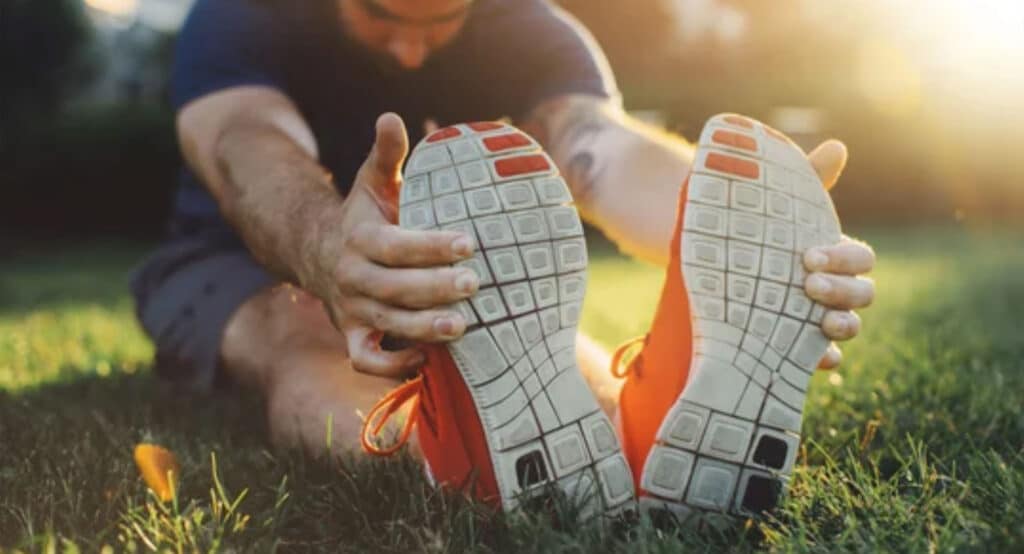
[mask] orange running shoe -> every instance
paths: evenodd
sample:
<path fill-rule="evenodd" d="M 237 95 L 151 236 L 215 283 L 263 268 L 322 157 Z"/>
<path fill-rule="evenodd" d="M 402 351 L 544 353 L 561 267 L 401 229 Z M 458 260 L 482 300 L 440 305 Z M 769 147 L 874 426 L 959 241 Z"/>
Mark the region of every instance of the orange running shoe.
<path fill-rule="evenodd" d="M 454 126 L 435 131 L 416 146 L 408 161 L 400 194 L 399 222 L 404 228 L 459 230 L 475 238 L 475 256 L 456 265 L 472 268 L 480 277 L 481 288 L 475 296 L 454 306 L 469 322 L 465 336 L 448 344 L 427 346 L 427 362 L 419 377 L 390 393 L 369 413 L 363 435 L 363 448 L 371 453 L 390 454 L 408 437 L 415 422 L 418 440 L 431 476 L 443 485 L 464 488 L 470 485 L 475 496 L 511 510 L 525 501 L 559 489 L 586 514 L 615 513 L 636 502 L 631 476 L 613 428 L 578 369 L 575 350 L 576 331 L 585 290 L 587 257 L 583 228 L 568 189 L 551 160 L 531 137 L 511 126 L 488 121 Z M 385 421 L 402 404 L 415 398 L 415 404 L 396 445 L 381 449 L 373 440 Z"/>
<path fill-rule="evenodd" d="M 807 247 L 837 243 L 841 230 L 831 200 L 803 152 L 786 137 L 759 122 L 731 114 L 712 117 L 701 134 L 693 169 L 681 191 L 667 278 L 656 315 L 642 350 L 621 373 L 617 365 L 630 344 L 623 345 L 615 355 L 613 371 L 626 375 L 620 406 L 622 444 L 632 468 L 642 510 L 658 517 L 686 518 L 695 513 L 723 512 L 744 516 L 759 514 L 777 505 L 797 456 L 804 399 L 809 380 L 830 342 L 819 328 L 825 309 L 804 296 L 802 255 Z"/>

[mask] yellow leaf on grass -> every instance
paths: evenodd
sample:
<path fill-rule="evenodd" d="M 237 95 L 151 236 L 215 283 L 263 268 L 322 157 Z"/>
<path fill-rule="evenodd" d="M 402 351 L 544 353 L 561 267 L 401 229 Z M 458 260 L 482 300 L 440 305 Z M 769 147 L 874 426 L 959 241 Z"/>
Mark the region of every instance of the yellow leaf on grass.
<path fill-rule="evenodd" d="M 158 445 L 142 443 L 136 446 L 134 452 L 134 458 L 140 473 L 149 488 L 163 501 L 171 500 L 173 496 L 177 479 L 180 474 L 180 467 L 173 453 Z"/>

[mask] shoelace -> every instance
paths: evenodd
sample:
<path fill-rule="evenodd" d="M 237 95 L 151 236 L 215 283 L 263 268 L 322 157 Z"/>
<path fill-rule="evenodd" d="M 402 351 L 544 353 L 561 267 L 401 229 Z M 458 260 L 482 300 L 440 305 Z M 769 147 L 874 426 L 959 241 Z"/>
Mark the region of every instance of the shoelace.
<path fill-rule="evenodd" d="M 425 392 L 422 375 L 400 385 L 386 394 L 371 409 L 364 422 L 361 435 L 361 446 L 366 453 L 377 456 L 389 456 L 395 453 L 407 442 L 416 423 L 418 417 L 421 395 Z M 411 409 L 403 424 L 395 443 L 386 447 L 379 447 L 373 439 L 378 438 L 384 426 L 397 411 L 411 399 L 413 404 Z"/>
<path fill-rule="evenodd" d="M 631 351 L 635 345 L 646 343 L 648 335 L 641 335 L 628 340 L 619 345 L 612 356 L 610 372 L 615 378 L 624 378 L 630 373 L 630 369 L 633 365 L 632 362 L 640 354 L 638 353 L 623 363 L 624 356 Z"/>
<path fill-rule="evenodd" d="M 425 390 L 422 374 L 391 390 L 373 406 L 365 419 L 361 434 L 361 446 L 364 451 L 374 456 L 390 456 L 399 450 L 408 440 L 418 418 L 421 396 Z M 623 363 L 623 359 L 636 345 L 645 343 L 648 335 L 641 335 L 628 340 L 618 346 L 612 356 L 610 372 L 617 378 L 624 378 L 629 374 L 635 356 L 630 358 Z M 405 420 L 394 444 L 386 447 L 378 446 L 374 439 L 379 437 L 381 431 L 393 415 L 411 399 L 413 402 L 412 409 Z"/>

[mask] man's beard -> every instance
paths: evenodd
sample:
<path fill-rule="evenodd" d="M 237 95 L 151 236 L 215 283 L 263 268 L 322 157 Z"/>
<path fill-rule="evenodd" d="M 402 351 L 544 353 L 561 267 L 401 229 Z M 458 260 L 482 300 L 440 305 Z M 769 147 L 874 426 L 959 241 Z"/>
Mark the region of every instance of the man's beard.
<path fill-rule="evenodd" d="M 386 77 L 396 77 L 405 74 L 412 73 L 416 69 L 408 69 L 404 67 L 393 57 L 387 54 L 374 51 L 364 46 L 362 47 L 367 53 L 374 67 L 378 70 L 380 74 Z"/>
<path fill-rule="evenodd" d="M 403 75 L 413 73 L 417 69 L 406 69 L 392 56 L 386 53 L 375 50 L 361 42 L 350 36 L 347 32 L 342 32 L 342 40 L 344 47 L 351 55 L 360 57 L 370 66 L 378 72 L 382 77 L 391 78 L 399 77 Z"/>

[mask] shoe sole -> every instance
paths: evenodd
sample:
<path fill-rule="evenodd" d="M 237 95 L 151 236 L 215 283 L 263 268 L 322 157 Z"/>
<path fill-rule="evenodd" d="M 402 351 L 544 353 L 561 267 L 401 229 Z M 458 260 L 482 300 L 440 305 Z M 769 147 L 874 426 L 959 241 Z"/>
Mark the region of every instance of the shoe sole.
<path fill-rule="evenodd" d="M 628 505 L 634 498 L 632 479 L 612 426 L 594 397 L 576 365 L 576 331 L 586 286 L 587 254 L 582 225 L 568 189 L 551 160 L 532 138 L 512 126 L 490 122 L 459 125 L 435 131 L 416 146 L 407 163 L 400 195 L 400 223 L 403 228 L 457 230 L 475 238 L 474 258 L 454 264 L 475 270 L 482 286 L 473 298 L 452 306 L 468 320 L 466 334 L 447 347 L 472 395 L 484 430 L 504 509 L 511 510 L 530 499 L 544 496 L 553 484 L 586 513 L 610 513 Z"/>
<path fill-rule="evenodd" d="M 830 342 L 819 328 L 825 309 L 805 296 L 802 254 L 809 247 L 836 243 L 841 239 L 840 225 L 830 198 L 802 151 L 781 134 L 755 121 L 733 115 L 721 115 L 711 119 L 702 132 L 688 186 L 681 248 L 682 272 L 692 312 L 694 353 L 687 385 L 662 422 L 641 476 L 644 510 L 667 510 L 676 518 L 709 512 L 728 513 L 744 517 L 761 514 L 777 505 L 785 489 L 798 452 L 803 407 L 808 382 Z"/>

